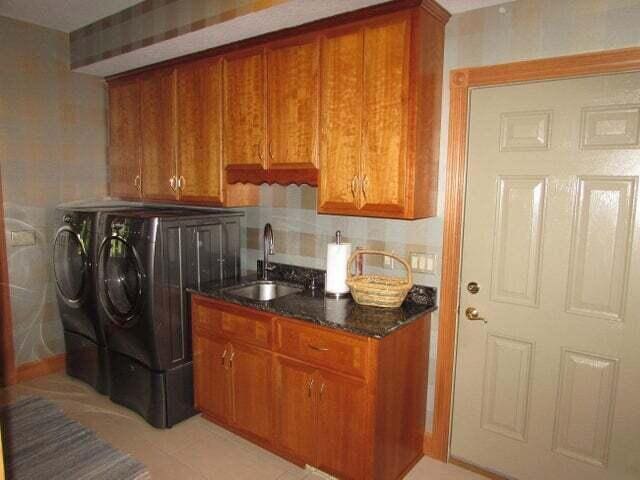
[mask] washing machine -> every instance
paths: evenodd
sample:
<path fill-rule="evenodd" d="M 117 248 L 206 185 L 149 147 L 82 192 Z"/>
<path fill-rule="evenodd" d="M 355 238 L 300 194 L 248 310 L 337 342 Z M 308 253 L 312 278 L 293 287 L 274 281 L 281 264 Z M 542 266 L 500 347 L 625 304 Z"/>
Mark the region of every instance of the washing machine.
<path fill-rule="evenodd" d="M 104 216 L 104 236 L 97 256 L 97 285 L 100 315 L 105 326 L 110 365 L 110 399 L 137 412 L 158 429 L 168 427 L 195 414 L 193 402 L 193 374 L 191 332 L 188 296 L 184 289 L 240 275 L 240 220 L 242 212 L 206 212 L 186 210 L 140 210 L 123 212 L 112 212 Z"/>
<path fill-rule="evenodd" d="M 99 216 L 106 212 L 114 209 L 123 210 L 137 205 L 120 202 L 102 202 L 98 203 L 77 202 L 59 206 L 57 210 L 60 220 L 59 227 L 55 235 L 52 251 L 52 265 L 57 293 L 57 300 L 63 328 L 66 353 L 66 370 L 68 374 L 85 382 L 104 395 L 109 393 L 108 355 L 104 328 L 98 318 L 94 271 L 95 257 L 97 249 Z"/>

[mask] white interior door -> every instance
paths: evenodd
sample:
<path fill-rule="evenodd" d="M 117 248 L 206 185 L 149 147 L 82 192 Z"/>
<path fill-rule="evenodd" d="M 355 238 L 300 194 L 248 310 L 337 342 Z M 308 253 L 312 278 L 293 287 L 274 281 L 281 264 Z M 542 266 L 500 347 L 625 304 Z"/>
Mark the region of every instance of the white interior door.
<path fill-rule="evenodd" d="M 640 166 L 640 74 L 622 74 L 479 89 L 471 93 L 468 164 L 451 456 L 517 479 L 623 480 L 640 478 L 640 237 L 637 207 Z M 487 321 L 467 319 L 466 309 L 477 308 L 475 313 Z"/>

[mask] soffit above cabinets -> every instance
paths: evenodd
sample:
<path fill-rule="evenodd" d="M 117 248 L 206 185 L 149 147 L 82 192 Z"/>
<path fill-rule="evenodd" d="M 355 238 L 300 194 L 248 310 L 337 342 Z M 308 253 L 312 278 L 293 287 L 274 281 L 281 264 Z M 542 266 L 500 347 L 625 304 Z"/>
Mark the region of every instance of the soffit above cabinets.
<path fill-rule="evenodd" d="M 100 76 L 109 76 L 174 58 L 351 11 L 386 2 L 387 0 L 230 0 L 211 2 L 200 0 L 111 0 L 107 2 L 100 0 L 0 0 L 0 15 L 17 19 L 70 33 L 70 64 L 73 71 Z M 505 3 L 505 0 L 439 0 L 443 7 L 454 13 Z"/>
<path fill-rule="evenodd" d="M 0 15 L 68 33 L 142 2 L 140 0 L 17 0 L 0 0 Z"/>

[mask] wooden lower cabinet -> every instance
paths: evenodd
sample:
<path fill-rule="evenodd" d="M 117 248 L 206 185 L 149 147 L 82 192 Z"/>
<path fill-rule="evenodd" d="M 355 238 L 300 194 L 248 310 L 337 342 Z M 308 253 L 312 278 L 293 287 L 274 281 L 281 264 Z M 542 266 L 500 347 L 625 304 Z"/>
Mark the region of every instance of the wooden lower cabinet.
<path fill-rule="evenodd" d="M 318 468 L 341 478 L 355 479 L 366 478 L 365 471 L 365 461 L 369 438 L 366 436 L 368 411 L 366 387 L 363 382 L 327 372 L 318 371 L 317 380 L 314 386 L 317 393 L 317 419 L 316 438 L 318 439 L 316 464 Z"/>
<path fill-rule="evenodd" d="M 274 383 L 276 394 L 275 398 L 276 424 L 275 444 L 284 452 L 296 458 L 303 463 L 313 464 L 318 442 L 314 435 L 316 422 L 315 400 L 312 393 L 312 381 L 316 370 L 311 366 L 298 362 L 292 361 L 283 357 L 276 358 Z"/>
<path fill-rule="evenodd" d="M 224 361 L 227 346 L 223 342 L 209 338 L 196 331 L 193 339 L 195 407 L 202 412 L 213 417 L 221 419 L 227 418 L 227 413 L 229 409 L 229 397 L 227 386 L 227 370 Z"/>
<path fill-rule="evenodd" d="M 230 417 L 231 423 L 238 428 L 267 441 L 272 437 L 272 404 L 271 400 L 272 390 L 271 370 L 272 360 L 272 354 L 258 348 L 233 342 L 230 346 L 229 368 L 230 372 L 231 408 Z"/>
<path fill-rule="evenodd" d="M 389 480 L 402 478 L 423 455 L 430 318 L 428 314 L 381 339 L 360 336 L 262 312 L 193 294 L 192 305 L 196 407 L 209 419 L 300 465 L 309 464 L 338 478 L 348 480 Z"/>

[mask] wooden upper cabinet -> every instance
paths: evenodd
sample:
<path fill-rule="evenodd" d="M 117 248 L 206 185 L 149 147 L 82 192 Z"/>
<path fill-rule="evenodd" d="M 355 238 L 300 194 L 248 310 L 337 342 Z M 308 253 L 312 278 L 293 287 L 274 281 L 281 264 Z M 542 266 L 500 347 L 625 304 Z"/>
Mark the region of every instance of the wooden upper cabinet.
<path fill-rule="evenodd" d="M 294 170 L 303 180 L 306 174 L 307 179 L 315 183 L 317 175 L 318 161 L 318 151 L 319 55 L 319 44 L 316 36 L 269 45 L 266 50 L 268 93 L 268 170 L 286 169 L 292 171 L 287 178 L 295 181 Z"/>
<path fill-rule="evenodd" d="M 141 82 L 142 160 L 143 198 L 151 200 L 174 200 L 177 196 L 176 171 L 176 145 L 175 122 L 176 77 L 174 69 L 164 69 L 143 75 Z"/>
<path fill-rule="evenodd" d="M 322 71 L 321 92 L 320 188 L 318 194 L 318 211 L 324 213 L 411 219 L 433 216 L 436 212 L 437 176 L 444 36 L 444 25 L 448 17 L 432 5 L 430 8 L 417 7 L 371 19 L 348 31 L 342 27 L 326 33 L 321 44 Z M 341 64 L 342 57 L 349 55 L 350 65 Z M 339 109 L 347 109 L 352 115 L 341 113 Z"/>
<path fill-rule="evenodd" d="M 224 164 L 229 176 L 233 177 L 233 172 L 251 170 L 260 172 L 266 169 L 266 92 L 265 69 L 263 49 L 261 48 L 225 57 L 223 70 L 224 84 L 223 141 Z"/>
<path fill-rule="evenodd" d="M 425 218 L 436 214 L 436 208 L 444 36 L 444 26 L 450 16 L 433 0 L 417 0 L 409 2 L 389 2 L 361 15 L 296 29 L 295 36 L 280 32 L 232 46 L 223 46 L 209 57 L 181 61 L 126 78 L 110 81 L 110 188 L 112 196 L 140 199 L 140 184 L 144 200 L 176 201 L 227 206 L 255 205 L 259 202 L 257 184 L 267 183 L 319 185 L 317 209 L 321 213 L 407 219 Z"/>
<path fill-rule="evenodd" d="M 141 195 L 141 148 L 140 133 L 141 129 L 140 116 L 140 83 L 138 78 L 117 81 L 111 84 L 109 90 L 109 190 L 112 197 L 131 199 L 139 199 Z"/>
<path fill-rule="evenodd" d="M 363 53 L 364 36 L 361 29 L 352 30 L 325 36 L 321 39 L 321 116 L 320 159 L 322 166 L 319 180 L 318 211 L 325 213 L 349 213 L 357 210 L 359 206 L 359 186 L 362 122 Z"/>
<path fill-rule="evenodd" d="M 177 168 L 180 199 L 185 201 L 206 202 L 219 204 L 223 203 L 222 146 L 222 62 L 220 58 L 216 58 L 177 66 Z"/>
<path fill-rule="evenodd" d="M 361 211 L 376 214 L 402 215 L 408 199 L 406 195 L 407 185 L 407 136 L 409 72 L 411 19 L 407 14 L 391 20 L 365 27 L 364 34 L 363 135 L 360 187 L 361 193 Z"/>

